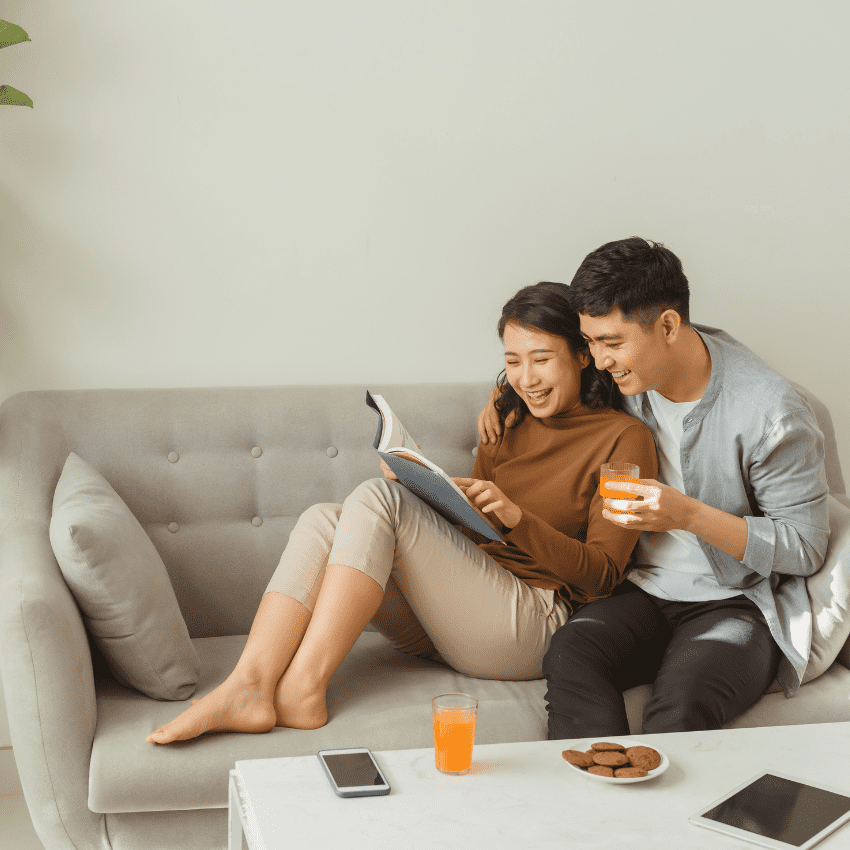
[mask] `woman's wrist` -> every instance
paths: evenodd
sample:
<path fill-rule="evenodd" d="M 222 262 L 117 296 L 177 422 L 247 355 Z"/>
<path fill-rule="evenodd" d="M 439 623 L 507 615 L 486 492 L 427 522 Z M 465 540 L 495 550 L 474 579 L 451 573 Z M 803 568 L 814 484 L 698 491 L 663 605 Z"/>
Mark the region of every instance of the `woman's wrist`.
<path fill-rule="evenodd" d="M 522 518 L 522 510 L 518 506 L 514 504 L 501 513 L 503 515 L 498 517 L 506 529 L 513 529 L 518 525 Z"/>

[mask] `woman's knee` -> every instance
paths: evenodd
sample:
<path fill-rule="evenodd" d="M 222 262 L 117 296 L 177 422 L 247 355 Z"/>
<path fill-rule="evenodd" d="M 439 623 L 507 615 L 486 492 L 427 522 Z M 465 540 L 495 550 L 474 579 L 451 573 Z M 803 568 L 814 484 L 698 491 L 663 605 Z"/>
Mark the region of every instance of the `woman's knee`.
<path fill-rule="evenodd" d="M 393 490 L 391 489 L 404 486 L 394 480 L 381 477 L 375 477 L 361 482 L 352 493 L 356 493 L 359 491 L 363 491 L 371 493 L 379 493 L 383 495 Z"/>
<path fill-rule="evenodd" d="M 355 488 L 344 503 L 343 508 L 354 511 L 364 508 L 371 513 L 382 517 L 397 531 L 409 521 L 418 516 L 421 509 L 426 506 L 412 493 L 397 481 L 381 477 L 366 480 Z"/>
<path fill-rule="evenodd" d="M 334 529 L 338 521 L 342 506 L 338 504 L 330 503 L 318 503 L 310 506 L 301 513 L 296 524 L 313 528 L 320 527 Z"/>
<path fill-rule="evenodd" d="M 396 481 L 381 477 L 377 477 L 361 482 L 346 499 L 346 503 L 353 502 L 370 505 L 372 507 L 379 504 L 390 510 L 393 503 L 398 501 L 400 497 L 399 491 L 406 489 Z"/>

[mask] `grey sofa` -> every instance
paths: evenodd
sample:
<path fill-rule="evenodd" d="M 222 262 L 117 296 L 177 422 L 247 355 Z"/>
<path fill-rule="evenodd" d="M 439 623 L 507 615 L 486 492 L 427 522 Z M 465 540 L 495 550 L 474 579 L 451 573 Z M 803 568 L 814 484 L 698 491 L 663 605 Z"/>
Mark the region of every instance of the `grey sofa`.
<path fill-rule="evenodd" d="M 48 537 L 53 492 L 69 451 L 78 453 L 104 475 L 140 521 L 164 561 L 202 666 L 197 698 L 221 683 L 238 658 L 258 603 L 299 513 L 314 502 L 341 502 L 357 483 L 380 474 L 372 443 L 377 421 L 364 402 L 366 387 L 299 387 L 33 392 L 11 397 L 0 408 L 0 627 L 4 683 L 13 748 L 32 821 L 46 848 L 199 849 L 226 847 L 227 773 L 237 759 L 313 754 L 321 748 L 366 745 L 374 750 L 430 746 L 430 697 L 443 691 L 469 691 L 481 700 L 476 743 L 543 739 L 547 735 L 542 681 L 515 683 L 469 679 L 441 665 L 399 655 L 375 631 L 365 631 L 331 682 L 328 725 L 316 731 L 277 729 L 262 735 L 224 734 L 163 747 L 146 744 L 145 735 L 186 708 L 186 703 L 153 700 L 116 683 L 86 633 L 80 611 L 56 563 Z M 435 462 L 455 475 L 470 471 L 477 440 L 475 420 L 491 388 L 486 383 L 369 387 L 385 396 Z M 850 720 L 850 669 L 837 662 L 790 700 L 770 693 L 733 725 L 755 726 Z M 829 413 L 812 399 L 827 440 L 829 484 L 842 505 L 847 504 Z M 648 687 L 627 693 L 629 714 L 636 734 Z M 840 657 L 850 664 L 847 646 Z"/>

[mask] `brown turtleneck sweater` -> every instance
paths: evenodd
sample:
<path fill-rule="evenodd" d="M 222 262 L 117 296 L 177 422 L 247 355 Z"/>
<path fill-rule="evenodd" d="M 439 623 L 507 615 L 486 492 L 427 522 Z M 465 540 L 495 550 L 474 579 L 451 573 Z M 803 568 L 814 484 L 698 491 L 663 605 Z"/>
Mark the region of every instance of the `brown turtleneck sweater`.
<path fill-rule="evenodd" d="M 564 414 L 541 419 L 528 415 L 516 428 L 505 428 L 495 443 L 479 444 L 472 477 L 493 482 L 523 511 L 519 524 L 508 530 L 492 517 L 507 544 L 483 542 L 484 538 L 468 533 L 487 554 L 530 586 L 555 589 L 574 612 L 580 605 L 609 595 L 624 577 L 640 532 L 621 529 L 602 517 L 602 498 L 599 492 L 600 465 L 616 461 L 638 464 L 641 478 L 657 478 L 657 455 L 650 428 L 627 414 L 607 409 L 591 409 L 581 404 Z"/>

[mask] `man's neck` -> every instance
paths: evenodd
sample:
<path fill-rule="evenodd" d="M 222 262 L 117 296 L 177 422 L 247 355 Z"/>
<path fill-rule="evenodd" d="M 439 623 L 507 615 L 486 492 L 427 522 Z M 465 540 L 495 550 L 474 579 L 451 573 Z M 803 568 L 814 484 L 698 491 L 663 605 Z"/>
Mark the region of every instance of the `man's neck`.
<path fill-rule="evenodd" d="M 656 391 L 672 402 L 679 403 L 700 400 L 707 389 L 711 375 L 711 358 L 707 348 L 698 333 L 691 326 L 683 326 L 682 332 L 670 351 L 669 366 L 666 380 L 656 387 Z"/>

